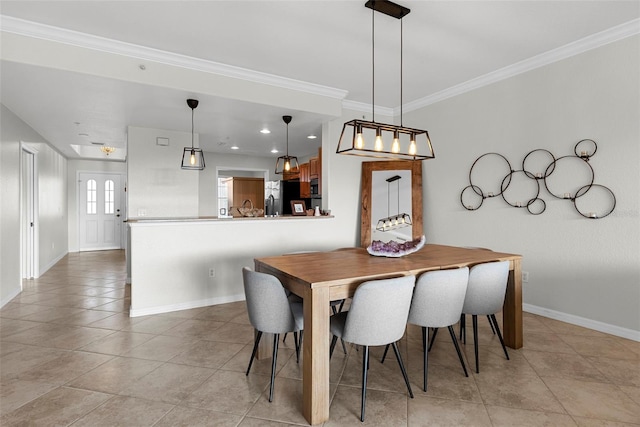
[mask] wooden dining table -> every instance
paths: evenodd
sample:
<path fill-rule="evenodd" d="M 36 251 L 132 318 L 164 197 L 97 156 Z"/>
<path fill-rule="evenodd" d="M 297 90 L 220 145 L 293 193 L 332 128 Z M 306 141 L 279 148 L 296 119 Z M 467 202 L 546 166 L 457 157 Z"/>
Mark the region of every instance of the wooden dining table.
<path fill-rule="evenodd" d="M 494 261 L 510 261 L 510 271 L 503 309 L 504 343 L 515 350 L 523 346 L 522 318 L 521 255 L 497 252 L 479 248 L 475 249 L 434 244 L 428 244 L 416 252 L 399 258 L 370 256 L 365 248 L 347 248 L 324 252 L 303 253 L 259 258 L 255 259 L 255 270 L 276 276 L 288 290 L 303 298 L 304 322 L 303 361 L 303 415 L 310 424 L 315 425 L 328 420 L 330 397 L 329 389 L 330 301 L 352 297 L 359 284 L 369 280 L 419 274 L 428 271 L 464 267 Z"/>

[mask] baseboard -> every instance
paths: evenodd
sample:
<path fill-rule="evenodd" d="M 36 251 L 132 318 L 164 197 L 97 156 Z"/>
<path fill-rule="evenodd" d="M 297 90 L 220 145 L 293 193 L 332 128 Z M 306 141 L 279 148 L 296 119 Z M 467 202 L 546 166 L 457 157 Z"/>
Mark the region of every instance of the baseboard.
<path fill-rule="evenodd" d="M 613 325 L 598 321 L 553 310 L 525 303 L 523 306 L 523 311 L 572 324 L 612 335 L 640 342 L 640 331 L 634 330 Z"/>
<path fill-rule="evenodd" d="M 183 310 L 203 307 L 228 303 L 232 302 L 243 301 L 246 299 L 244 293 L 234 295 L 205 299 L 206 300 L 193 301 L 185 303 L 168 305 L 147 308 L 135 309 L 130 309 L 130 317 L 136 317 L 148 315 L 165 313 Z"/>
<path fill-rule="evenodd" d="M 64 258 L 68 253 L 69 252 L 64 252 L 57 257 L 48 264 L 41 270 L 38 273 L 38 277 L 35 278 L 37 278 L 41 277 L 43 275 L 58 262 Z"/>
<path fill-rule="evenodd" d="M 15 290 L 6 297 L 1 300 L 0 301 L 0 308 L 4 307 L 4 306 L 17 296 L 22 292 L 22 289 L 20 288 Z"/>

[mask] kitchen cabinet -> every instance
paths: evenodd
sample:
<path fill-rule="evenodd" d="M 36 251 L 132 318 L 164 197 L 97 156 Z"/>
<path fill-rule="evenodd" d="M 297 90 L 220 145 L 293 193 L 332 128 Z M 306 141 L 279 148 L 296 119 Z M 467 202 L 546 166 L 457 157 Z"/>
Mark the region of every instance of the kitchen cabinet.
<path fill-rule="evenodd" d="M 310 173 L 309 163 L 304 163 L 300 165 L 299 181 L 300 183 L 300 198 L 311 198 L 310 181 Z"/>
<path fill-rule="evenodd" d="M 238 177 L 226 178 L 225 182 L 227 186 L 229 213 L 235 217 L 243 216 L 239 212 L 237 208 L 242 207 L 244 201 L 249 199 L 252 203 L 254 208 L 264 209 L 265 205 L 264 200 L 264 178 Z M 248 204 L 244 207 L 249 207 L 249 202 Z"/>
<path fill-rule="evenodd" d="M 317 157 L 311 157 L 309 161 L 309 173 L 310 179 L 318 179 L 320 174 L 319 165 L 319 158 Z"/>

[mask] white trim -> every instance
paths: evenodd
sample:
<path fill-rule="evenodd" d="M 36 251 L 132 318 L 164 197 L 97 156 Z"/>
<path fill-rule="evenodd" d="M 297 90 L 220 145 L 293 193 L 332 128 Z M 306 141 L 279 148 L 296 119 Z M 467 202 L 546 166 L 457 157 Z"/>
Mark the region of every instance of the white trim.
<path fill-rule="evenodd" d="M 34 211 L 33 220 L 34 224 L 33 229 L 34 236 L 33 245 L 33 278 L 36 279 L 40 277 L 41 273 L 39 264 L 40 260 L 40 247 L 39 218 L 39 151 L 35 148 L 29 145 L 29 143 L 21 140 L 20 143 L 21 152 L 20 159 L 20 168 L 22 167 L 22 152 L 25 151 L 33 155 L 33 201 L 32 207 Z M 23 171 L 20 169 L 20 187 L 21 191 L 20 206 L 21 221 L 25 214 L 22 210 L 23 205 L 22 194 L 22 177 Z M 21 280 L 23 280 L 22 264 L 22 258 L 20 263 L 21 275 L 20 273 Z M 21 240 L 20 244 L 22 245 L 22 223 L 21 226 Z M 22 257 L 22 247 L 20 247 L 20 253 Z M 22 281 L 20 288 L 22 289 Z"/>
<path fill-rule="evenodd" d="M 629 329 L 614 325 L 561 312 L 525 303 L 523 306 L 523 311 L 534 314 L 590 329 L 620 337 L 640 342 L 640 331 Z"/>
<path fill-rule="evenodd" d="M 130 317 L 137 317 L 141 316 L 171 312 L 202 307 L 223 304 L 245 300 L 245 295 L 244 294 L 238 294 L 220 297 L 210 298 L 204 300 L 194 301 L 177 304 L 138 309 L 130 308 Z"/>
<path fill-rule="evenodd" d="M 0 23 L 0 27 L 3 31 L 29 37 L 37 38 L 103 52 L 121 55 L 219 75 L 303 92 L 338 99 L 343 99 L 347 96 L 348 91 L 312 83 L 220 63 L 124 42 L 75 31 L 2 15 Z"/>
<path fill-rule="evenodd" d="M 0 300 L 0 308 L 2 308 L 3 307 L 22 292 L 22 288 L 18 289 L 16 289 L 7 296 L 6 296 L 4 300 Z M 23 280 L 22 278 L 21 281 Z"/>
<path fill-rule="evenodd" d="M 444 100 L 509 78 L 527 72 L 599 47 L 640 33 L 640 18 L 630 21 L 578 40 L 492 72 L 446 89 L 426 97 L 404 104 L 404 112 L 410 112 Z M 400 114 L 400 107 L 395 107 L 392 115 L 396 116 Z"/>
<path fill-rule="evenodd" d="M 344 99 L 342 102 L 342 108 L 350 110 L 357 111 L 369 114 L 372 114 L 372 105 L 367 103 L 355 101 Z M 384 107 L 376 105 L 375 108 L 376 113 L 387 116 L 392 117 L 396 115 L 396 109 L 389 107 Z M 397 107 L 398 113 L 399 116 L 399 106 L 398 109 Z"/>

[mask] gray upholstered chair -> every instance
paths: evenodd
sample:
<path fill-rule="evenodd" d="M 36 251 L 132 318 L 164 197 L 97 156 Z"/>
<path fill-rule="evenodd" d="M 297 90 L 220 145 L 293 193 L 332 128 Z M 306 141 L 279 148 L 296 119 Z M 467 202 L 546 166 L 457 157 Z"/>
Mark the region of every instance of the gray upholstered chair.
<path fill-rule="evenodd" d="M 462 339 L 466 344 L 466 314 L 472 315 L 472 321 L 474 337 L 474 349 L 476 368 L 476 372 L 479 373 L 478 336 L 477 315 L 489 315 L 490 322 L 501 343 L 505 355 L 508 361 L 509 357 L 495 314 L 502 310 L 505 296 L 509 272 L 509 261 L 480 263 L 472 267 L 469 273 L 469 280 L 460 322 L 460 332 Z"/>
<path fill-rule="evenodd" d="M 439 328 L 447 327 L 450 334 L 464 373 L 468 378 L 468 374 L 453 327 L 460 319 L 468 283 L 469 275 L 469 268 L 463 268 L 425 272 L 418 278 L 415 288 L 408 318 L 408 323 L 417 325 L 422 327 L 422 335 L 424 358 L 423 389 L 427 392 L 428 365 L 427 328 L 433 328 L 433 338 Z M 388 346 L 382 358 L 383 363 Z"/>
<path fill-rule="evenodd" d="M 404 334 L 415 282 L 415 276 L 408 276 L 397 278 L 368 281 L 361 284 L 356 290 L 349 310 L 331 316 L 330 329 L 333 336 L 330 348 L 330 357 L 339 338 L 351 343 L 364 346 L 361 409 L 361 421 L 364 421 L 365 413 L 367 374 L 369 362 L 369 347 L 391 344 L 401 369 L 409 394 L 413 398 L 411 387 L 396 342 L 401 339 Z"/>
<path fill-rule="evenodd" d="M 293 332 L 296 346 L 296 356 L 299 361 L 299 349 L 297 331 L 303 332 L 303 309 L 302 304 L 290 302 L 281 283 L 275 276 L 253 271 L 245 266 L 242 271 L 248 314 L 250 322 L 257 332 L 251 357 L 246 373 L 248 376 L 261 338 L 263 333 L 274 333 L 271 376 L 269 399 L 270 403 L 273 398 L 275 376 L 279 338 L 281 333 Z"/>

